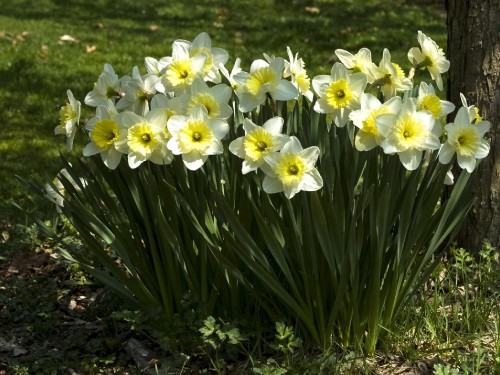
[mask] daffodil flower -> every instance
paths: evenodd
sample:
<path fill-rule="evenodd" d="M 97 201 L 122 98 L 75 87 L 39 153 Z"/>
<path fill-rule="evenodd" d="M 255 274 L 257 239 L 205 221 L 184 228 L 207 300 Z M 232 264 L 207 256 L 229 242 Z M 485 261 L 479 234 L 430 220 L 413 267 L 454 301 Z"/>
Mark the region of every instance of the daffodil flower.
<path fill-rule="evenodd" d="M 403 71 L 398 64 L 392 62 L 390 53 L 388 49 L 384 49 L 382 58 L 378 67 L 372 71 L 375 79 L 372 85 L 379 86 L 382 93 L 385 99 L 389 99 L 397 95 L 397 93 L 412 89 L 413 85 L 410 79 L 406 77 Z"/>
<path fill-rule="evenodd" d="M 156 93 L 156 84 L 159 80 L 159 77 L 153 74 L 148 74 L 142 77 L 137 66 L 133 68 L 132 78 L 124 84 L 124 94 L 115 106 L 119 110 L 129 110 L 139 115 L 144 116 L 149 110 L 149 101 Z"/>
<path fill-rule="evenodd" d="M 71 151 L 73 146 L 74 138 L 76 134 L 76 129 L 79 122 L 81 110 L 81 103 L 75 99 L 71 91 L 67 89 L 68 102 L 60 110 L 60 118 L 59 125 L 55 127 L 54 132 L 57 135 L 62 134 L 66 136 L 67 138 L 66 146 L 68 151 Z"/>
<path fill-rule="evenodd" d="M 345 126 L 348 121 L 350 112 L 360 107 L 359 99 L 365 88 L 367 83 L 367 76 L 363 73 L 357 73 L 349 74 L 347 69 L 342 63 L 335 63 L 331 70 L 331 75 L 320 75 L 313 78 L 312 83 L 313 87 L 319 98 L 314 107 L 315 111 L 321 113 L 332 114 L 335 124 L 340 127 Z"/>
<path fill-rule="evenodd" d="M 369 93 L 363 93 L 361 96 L 361 108 L 350 113 L 349 117 L 355 126 L 359 128 L 359 129 L 355 137 L 355 146 L 358 151 L 367 151 L 381 145 L 384 137 L 375 124 L 375 120 L 379 115 L 386 114 L 396 114 L 400 111 L 402 103 L 401 98 L 397 96 L 390 99 L 386 102 L 382 103 L 373 95 Z"/>
<path fill-rule="evenodd" d="M 99 106 L 96 111 L 96 116 L 89 120 L 85 128 L 89 133 L 90 141 L 83 150 L 83 154 L 85 157 L 100 154 L 100 155 L 105 165 L 110 169 L 116 169 L 122 159 L 123 153 L 117 150 L 116 145 L 120 132 L 120 126 L 116 119 L 117 112 L 114 106 L 109 107 Z"/>
<path fill-rule="evenodd" d="M 314 146 L 304 149 L 302 147 L 299 140 L 292 135 L 289 140 L 283 147 L 281 151 L 268 154 L 264 157 L 270 168 L 263 170 L 266 174 L 263 181 L 263 190 L 269 194 L 283 192 L 288 199 L 290 199 L 302 190 L 307 191 L 314 191 L 320 189 L 323 185 L 323 181 L 321 176 L 315 167 L 320 151 L 318 147 Z"/>
<path fill-rule="evenodd" d="M 234 78 L 235 75 L 242 71 L 241 67 L 240 66 L 241 62 L 241 58 L 236 58 L 235 62 L 232 69 L 230 73 L 224 64 L 220 64 L 219 67 L 220 71 L 225 78 L 226 78 L 233 89 L 234 90 L 236 90 L 238 86 L 237 82 Z"/>
<path fill-rule="evenodd" d="M 287 51 L 289 58 L 288 62 L 285 59 L 285 65 L 283 75 L 284 79 L 285 78 L 291 77 L 291 81 L 298 90 L 300 94 L 306 97 L 309 101 L 313 101 L 313 94 L 311 90 L 311 81 L 307 74 L 307 72 L 305 68 L 305 64 L 302 58 L 298 58 L 298 53 L 294 56 L 290 48 L 287 46 Z"/>
<path fill-rule="evenodd" d="M 196 170 L 203 166 L 209 155 L 221 154 L 223 150 L 221 139 L 225 137 L 229 130 L 229 125 L 224 120 L 218 119 L 210 119 L 205 106 L 197 106 L 191 112 L 190 116 L 175 115 L 170 118 L 167 124 L 168 130 L 172 137 L 168 142 L 167 146 L 174 155 L 182 155 L 183 161 L 186 167 L 191 170 Z"/>
<path fill-rule="evenodd" d="M 187 103 L 187 109 L 188 115 L 196 106 L 204 106 L 207 111 L 207 114 L 210 119 L 217 118 L 222 119 L 226 119 L 231 116 L 233 112 L 231 108 L 227 103 L 229 102 L 232 92 L 231 88 L 224 84 L 220 84 L 210 87 L 200 78 L 194 79 L 194 81 L 190 89 L 190 96 Z"/>
<path fill-rule="evenodd" d="M 167 112 L 162 109 L 155 109 L 150 111 L 143 117 L 129 111 L 119 113 L 116 118 L 122 129 L 118 139 L 115 143 L 117 150 L 128 155 L 128 163 L 131 168 L 136 168 L 144 162 L 148 160 L 156 164 L 169 164 L 173 159 L 173 155 L 167 147 L 167 142 L 170 135 L 166 130 L 167 116 Z"/>
<path fill-rule="evenodd" d="M 424 69 L 428 70 L 433 80 L 435 80 L 439 90 L 443 90 L 443 83 L 441 75 L 449 70 L 450 62 L 445 57 L 444 51 L 430 38 L 420 31 L 418 31 L 417 39 L 420 45 L 420 48 L 416 47 L 411 48 L 408 53 L 408 58 L 416 68 Z"/>
<path fill-rule="evenodd" d="M 426 82 L 421 82 L 419 86 L 418 94 L 417 99 L 417 110 L 424 110 L 428 111 L 432 114 L 435 119 L 436 125 L 435 130 L 441 130 L 441 119 L 445 116 L 454 111 L 455 105 L 449 101 L 441 100 L 435 93 L 434 88 L 432 84 L 428 85 Z M 441 136 L 441 131 L 436 135 Z"/>
<path fill-rule="evenodd" d="M 206 54 L 207 58 L 204 66 L 202 70 L 203 80 L 215 83 L 221 83 L 221 76 L 219 71 L 219 67 L 227 62 L 229 58 L 229 54 L 226 50 L 212 46 L 210 37 L 206 32 L 202 32 L 197 36 L 189 46 L 189 53 L 191 57 L 195 56 L 200 53 Z"/>
<path fill-rule="evenodd" d="M 377 67 L 372 61 L 371 55 L 371 51 L 366 48 L 362 48 L 354 55 L 346 50 L 340 49 L 336 49 L 335 54 L 351 73 L 355 73 L 359 72 L 364 73 L 367 77 L 368 83 L 372 83 L 375 79 L 373 73 L 373 72 Z"/>
<path fill-rule="evenodd" d="M 165 61 L 167 65 L 164 73 L 161 77 L 161 82 L 165 88 L 164 92 L 172 92 L 176 94 L 186 93 L 196 77 L 203 77 L 203 71 L 208 57 L 207 53 L 201 52 L 193 56 L 190 55 L 190 43 L 183 41 L 175 41 L 173 44 L 173 52 L 171 57 L 166 57 Z"/>
<path fill-rule="evenodd" d="M 130 76 L 125 76 L 120 79 L 110 64 L 105 64 L 103 71 L 100 75 L 96 84 L 93 90 L 87 94 L 84 100 L 85 104 L 92 107 L 103 106 L 109 106 L 109 104 L 115 104 L 116 99 L 121 97 L 123 83 L 130 79 Z"/>
<path fill-rule="evenodd" d="M 68 199 L 68 194 L 63 184 L 62 180 L 66 180 L 70 182 L 73 187 L 76 191 L 81 191 L 80 186 L 85 187 L 87 182 L 82 178 L 79 179 L 79 183 L 74 180 L 71 176 L 66 169 L 62 169 L 54 179 L 52 183 L 45 186 L 45 195 L 50 199 L 56 204 L 56 209 L 58 213 L 62 213 L 61 207 L 64 207 L 64 203 L 65 199 Z"/>
<path fill-rule="evenodd" d="M 289 139 L 288 136 L 281 134 L 284 122 L 281 117 L 273 117 L 265 122 L 262 126 L 258 126 L 248 119 L 244 119 L 243 128 L 245 131 L 245 136 L 237 138 L 230 143 L 229 150 L 237 156 L 243 159 L 242 168 L 242 173 L 245 174 L 249 172 L 254 171 L 265 165 L 265 156 L 273 152 L 279 151 Z"/>
<path fill-rule="evenodd" d="M 375 122 L 378 129 L 385 138 L 382 142 L 381 146 L 386 154 L 393 154 L 397 153 L 401 162 L 406 169 L 411 170 L 415 170 L 420 164 L 424 150 L 438 150 L 441 144 L 438 137 L 433 131 L 435 124 L 433 115 L 427 111 L 416 111 L 415 98 L 410 98 L 403 102 L 401 110 L 397 115 L 393 114 L 382 114 L 375 118 Z"/>
<path fill-rule="evenodd" d="M 471 173 L 474 169 L 478 160 L 488 156 L 490 145 L 483 137 L 490 127 L 490 123 L 486 121 L 481 121 L 475 124 L 471 124 L 468 108 L 462 106 L 456 115 L 454 123 L 450 123 L 445 126 L 447 134 L 447 140 L 444 142 L 439 151 L 439 161 L 444 164 L 449 163 L 454 155 L 457 154 L 457 161 L 460 167 Z"/>
<path fill-rule="evenodd" d="M 471 124 L 472 123 L 477 123 L 482 121 L 482 118 L 479 113 L 479 109 L 475 106 L 473 105 L 469 106 L 465 97 L 461 92 L 460 96 L 463 107 L 467 107 L 469 115 Z"/>
<path fill-rule="evenodd" d="M 249 112 L 265 102 L 267 93 L 274 100 L 281 100 L 285 101 L 297 98 L 298 94 L 298 90 L 290 81 L 283 79 L 284 61 L 281 57 L 272 59 L 270 63 L 260 59 L 256 60 L 251 64 L 250 73 L 242 71 L 236 74 L 233 79 L 237 82 L 236 94 L 240 99 L 239 107 L 240 111 L 244 113 Z"/>

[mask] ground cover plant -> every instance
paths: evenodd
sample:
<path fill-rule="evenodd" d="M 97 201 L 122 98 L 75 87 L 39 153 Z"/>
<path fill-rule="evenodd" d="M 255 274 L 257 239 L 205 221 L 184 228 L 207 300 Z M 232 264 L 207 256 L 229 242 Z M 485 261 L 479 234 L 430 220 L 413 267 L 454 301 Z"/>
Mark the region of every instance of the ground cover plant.
<path fill-rule="evenodd" d="M 255 41 L 259 41 L 258 33 L 259 27 L 244 25 L 249 28 L 242 31 L 237 31 L 231 34 L 230 42 L 224 40 L 221 34 L 229 28 L 230 22 L 234 22 L 239 17 L 235 16 L 236 10 L 229 7 L 214 7 L 218 10 L 213 9 L 215 4 L 204 4 L 200 3 L 195 8 L 199 13 L 194 13 L 190 15 L 183 14 L 182 7 L 176 8 L 175 6 L 163 11 L 159 7 L 155 8 L 136 9 L 133 5 L 130 5 L 130 10 L 133 14 L 135 10 L 139 10 L 137 18 L 142 18 L 143 21 L 150 19 L 147 17 L 156 14 L 169 17 L 173 20 L 177 20 L 178 24 L 186 24 L 193 20 L 204 20 L 204 17 L 197 17 L 202 14 L 211 14 L 213 18 L 208 23 L 208 27 L 203 30 L 212 30 L 216 32 L 211 34 L 214 43 L 217 41 L 217 46 L 224 46 L 227 50 L 241 48 L 241 54 L 234 54 L 242 57 L 247 56 L 247 65 L 254 56 L 253 52 L 258 48 L 252 49 L 248 46 L 248 39 L 252 39 L 247 37 L 248 33 L 254 36 Z M 230 323 L 226 323 L 210 320 L 206 320 L 198 318 L 197 327 L 203 329 L 201 337 L 197 335 L 199 333 L 196 328 L 192 334 L 194 342 L 201 339 L 202 343 L 199 344 L 205 354 L 203 358 L 211 365 L 208 365 L 222 372 L 231 367 L 225 367 L 223 360 L 227 361 L 228 358 L 238 358 L 238 356 L 234 357 L 234 347 L 231 351 L 225 346 L 230 342 L 229 348 L 240 345 L 244 340 L 234 332 L 234 327 Z M 136 33 L 139 35 L 138 40 L 143 42 L 146 46 L 143 51 L 138 52 L 136 46 L 138 42 L 134 43 L 130 43 L 131 50 L 126 59 L 122 59 L 122 53 L 117 52 L 114 45 L 114 52 L 110 52 L 110 55 L 105 58 L 101 55 L 101 61 L 96 61 L 96 66 L 102 66 L 106 62 L 112 62 L 116 70 L 120 69 L 123 74 L 130 74 L 130 62 L 134 60 L 133 56 L 136 56 L 138 62 L 133 64 L 139 65 L 143 56 L 148 55 L 153 55 L 160 57 L 164 53 L 150 53 L 154 50 L 155 43 L 144 43 L 144 41 L 156 40 L 157 45 L 161 45 L 164 52 L 165 48 L 165 40 L 172 40 L 172 38 L 182 37 L 187 39 L 191 39 L 198 34 L 198 30 L 189 34 L 185 29 L 186 35 L 177 34 L 177 30 L 171 30 L 171 38 L 156 39 L 159 33 L 165 30 L 163 25 L 158 23 L 152 23 L 146 29 Z M 278 336 L 273 344 L 276 351 L 274 355 L 277 358 L 278 362 L 261 363 L 254 366 L 254 372 L 257 373 L 265 371 L 279 371 L 280 367 L 284 372 L 286 368 L 298 366 L 291 356 L 293 353 L 297 353 L 298 342 L 294 338 L 294 330 L 298 327 L 290 327 L 283 326 L 275 328 Z M 93 60 L 99 57 L 97 53 L 100 52 L 99 43 L 93 53 L 92 51 L 94 44 L 90 43 L 85 47 L 89 52 L 79 52 L 85 59 L 86 63 L 79 71 L 67 72 L 68 76 L 64 76 L 64 68 L 61 75 L 53 73 L 53 79 L 48 75 L 42 75 L 43 86 L 51 86 L 46 83 L 54 81 L 61 80 L 61 76 L 72 82 L 76 83 L 76 85 L 70 85 L 75 93 L 75 96 L 82 97 L 89 91 L 88 83 L 93 81 L 99 72 L 92 74 L 88 73 L 87 77 L 91 77 L 90 80 L 82 78 L 82 72 L 89 70 L 93 64 Z M 73 31 L 70 25 L 66 25 L 69 31 L 62 35 L 57 35 L 63 44 L 59 47 L 54 44 L 45 48 L 40 47 L 41 52 L 40 59 L 45 58 L 43 53 L 52 50 L 52 47 L 64 49 L 70 51 L 74 51 L 81 47 L 84 39 Z M 309 17 L 317 21 L 319 17 L 332 15 L 332 8 L 330 8 L 331 3 L 318 3 L 317 6 L 307 6 L 298 2 L 295 10 L 300 11 L 304 16 Z M 16 60 L 19 47 L 20 49 L 23 43 L 30 42 L 29 35 L 20 31 L 19 33 L 6 33 L 6 40 L 14 46 L 8 46 L 10 52 L 16 51 L 16 59 L 14 59 L 14 66 L 13 70 L 21 68 L 20 60 Z M 36 92 L 32 98 L 33 102 L 26 103 L 33 106 L 25 113 L 31 113 L 44 116 L 51 120 L 33 121 L 31 123 L 52 123 L 48 128 L 53 129 L 53 122 L 57 122 L 57 118 L 54 117 L 52 111 L 46 110 L 46 106 L 37 101 L 38 98 Z M 23 14 L 29 18 L 37 17 L 44 13 L 57 14 L 58 20 L 65 14 L 56 12 L 56 4 L 49 2 L 41 3 L 41 7 L 32 11 L 27 11 Z M 91 27 L 97 27 L 97 30 L 106 30 L 106 42 L 113 41 L 111 35 L 117 37 L 115 29 L 108 32 L 108 25 L 116 25 L 112 22 L 121 22 L 111 19 L 104 19 L 104 21 L 100 21 Z M 286 15 L 278 21 L 291 25 L 289 39 L 296 38 L 297 31 L 303 26 L 301 22 L 294 23 L 292 15 L 288 19 Z M 15 125 L 25 115 L 14 106 L 10 106 L 7 113 L 10 114 L 10 119 L 15 119 L 15 121 L 10 121 L 10 124 Z M 278 40 L 275 45 L 271 45 L 267 52 L 271 54 L 281 55 L 285 52 L 279 49 L 284 45 L 289 43 L 282 40 Z M 58 108 L 66 98 L 60 98 L 55 102 L 53 98 L 59 94 L 60 88 L 60 84 L 53 84 L 54 95 L 49 99 L 49 103 L 52 99 L 52 108 Z M 43 160 L 48 160 L 57 161 L 57 154 L 54 147 L 43 147 L 41 148 L 53 151 L 52 156 L 48 155 L 44 156 Z M 330 365 L 321 364 L 325 370 L 330 366 L 336 366 L 338 362 L 334 354 L 333 357 L 329 357 Z M 367 35 L 361 33 L 361 40 L 359 44 L 353 43 L 353 51 L 362 46 L 366 46 L 363 39 Z M 262 5 L 269 7 L 265 9 L 282 11 L 278 4 L 267 3 Z M 381 11 L 378 15 L 389 16 L 395 16 L 394 12 L 387 8 Z M 362 9 L 360 6 L 345 4 L 346 11 L 353 11 Z M 130 315 L 123 313 L 121 317 L 133 322 L 138 319 L 134 314 Z M 272 326 L 271 329 L 267 328 L 267 331 L 263 329 L 262 337 L 273 337 Z M 358 34 L 352 30 L 346 30 L 340 35 L 346 35 L 346 37 Z M 61 38 L 63 35 L 76 35 L 79 42 L 72 42 L 70 37 Z M 133 21 L 129 21 L 131 17 L 126 17 L 125 25 L 129 24 L 129 29 L 133 29 L 134 25 Z M 18 192 L 12 195 L 18 202 L 20 197 L 24 197 L 24 193 Z M 320 48 L 320 50 L 325 50 L 330 57 L 333 56 L 333 51 L 326 48 Z M 305 56 L 309 66 L 313 66 L 314 57 L 310 59 Z M 33 67 L 29 64 L 25 63 L 24 67 L 32 69 L 43 69 L 43 66 L 39 68 Z M 86 141 L 79 144 L 77 139 L 76 148 L 84 148 Z M 4 92 L 4 95 L 12 95 L 17 91 L 12 90 Z M 200 287 L 200 293 L 206 293 L 210 291 L 203 292 L 203 283 L 199 283 Z M 266 34 L 266 26 L 262 28 L 262 39 Z M 248 4 L 241 2 L 241 7 L 243 11 Z M 59 143 L 61 150 L 64 150 L 64 142 Z M 8 200 L 12 200 L 10 195 L 12 190 L 16 191 L 15 188 L 9 190 L 9 196 Z M 178 347 L 185 348 L 186 344 L 181 342 Z M 63 68 L 66 62 L 59 61 L 59 63 Z M 122 14 L 115 9 L 113 15 Z M 19 140 L 25 138 L 15 136 L 12 138 Z M 387 46 L 387 44 L 380 43 L 380 54 L 382 46 Z M 375 2 L 372 5 L 382 7 L 382 5 Z M 329 36 L 323 40 L 328 40 L 332 43 L 331 37 Z M 13 219 L 9 208 L 9 220 Z M 189 301 L 180 302 L 189 306 Z M 53 63 L 49 55 L 45 57 L 47 59 Z M 90 118 L 92 113 L 83 114 Z M 325 19 L 322 21 L 327 25 L 329 21 Z M 75 2 L 74 6 L 78 9 L 79 5 Z M 36 103 L 40 107 L 35 107 L 32 103 Z M 58 167 L 54 166 L 54 171 L 57 172 Z M 416 8 L 409 7 L 409 10 L 416 10 Z M 241 331 L 244 331 L 244 326 L 240 326 Z M 95 7 L 99 8 L 100 4 L 96 3 Z M 371 4 L 367 4 L 365 9 L 369 8 Z M 187 368 L 192 369 L 191 362 Z M 342 25 L 342 21 L 339 20 L 338 25 Z M 231 45 L 221 45 L 221 43 L 227 43 Z M 316 52 L 311 53 L 312 56 L 316 56 Z M 321 360 L 315 365 L 320 366 Z M 221 24 L 225 26 L 221 30 L 220 26 Z M 422 27 L 422 29 L 429 30 L 429 28 Z M 9 156 L 14 159 L 15 154 Z M 332 66 L 331 62 L 325 65 Z M 229 352 L 233 352 L 232 357 L 230 356 Z M 269 12 L 264 12 L 261 14 L 269 14 Z M 320 33 L 320 30 L 315 30 L 315 32 Z M 11 75 L 5 74 L 6 78 Z M 30 57 L 34 55 L 33 50 Z M 40 132 L 36 131 L 38 137 Z M 100 353 L 106 352 L 102 349 Z M 276 354 L 281 352 L 282 356 Z M 128 45 L 125 41 L 123 45 Z M 47 73 L 51 69 L 46 69 Z M 238 323 L 234 325 L 238 328 Z M 303 52 L 301 48 L 301 57 Z M 31 77 L 30 73 L 27 77 Z M 19 144 L 18 148 L 22 148 Z M 251 367 L 247 366 L 247 370 Z M 69 85 L 64 86 L 69 88 Z M 33 148 L 34 152 L 37 149 Z M 49 310 L 53 307 L 48 307 Z M 253 19 L 248 22 L 251 23 Z M 269 341 L 273 341 L 271 338 Z M 187 349 L 183 351 L 187 352 Z M 65 15 L 68 16 L 67 12 Z"/>

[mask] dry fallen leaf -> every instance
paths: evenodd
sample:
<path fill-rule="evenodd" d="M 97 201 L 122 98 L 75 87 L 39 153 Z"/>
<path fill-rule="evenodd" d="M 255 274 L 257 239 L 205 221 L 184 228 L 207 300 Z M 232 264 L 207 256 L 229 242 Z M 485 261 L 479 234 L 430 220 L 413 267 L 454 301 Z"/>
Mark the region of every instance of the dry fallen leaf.
<path fill-rule="evenodd" d="M 91 53 L 95 51 L 97 49 L 96 45 L 87 45 L 86 47 L 86 51 L 87 53 Z"/>
<path fill-rule="evenodd" d="M 78 43 L 78 40 L 71 36 L 67 34 L 65 34 L 59 38 L 59 41 L 63 42 L 67 42 Z"/>
<path fill-rule="evenodd" d="M 317 7 L 311 6 L 307 6 L 306 8 L 305 6 L 305 11 L 310 13 L 313 14 L 318 14 L 320 13 L 320 9 Z"/>

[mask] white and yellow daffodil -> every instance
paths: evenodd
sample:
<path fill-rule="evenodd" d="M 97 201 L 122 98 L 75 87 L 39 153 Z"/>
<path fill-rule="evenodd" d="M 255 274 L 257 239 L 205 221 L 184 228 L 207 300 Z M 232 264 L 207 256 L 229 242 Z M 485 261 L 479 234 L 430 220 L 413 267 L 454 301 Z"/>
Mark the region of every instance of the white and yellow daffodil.
<path fill-rule="evenodd" d="M 447 134 L 447 138 L 441 147 L 439 153 L 439 161 L 445 164 L 449 163 L 455 154 L 457 155 L 457 161 L 460 167 L 471 173 L 474 169 L 478 160 L 487 156 L 489 152 L 490 146 L 488 142 L 484 139 L 484 135 L 490 129 L 490 123 L 486 121 L 481 121 L 475 124 L 471 124 L 468 108 L 462 106 L 458 112 L 453 123 L 449 123 L 445 127 Z"/>
<path fill-rule="evenodd" d="M 426 69 L 428 70 L 433 80 L 435 80 L 439 90 L 443 90 L 443 83 L 441 75 L 449 70 L 450 62 L 445 57 L 444 51 L 430 38 L 420 31 L 418 31 L 417 39 L 420 45 L 420 48 L 416 47 L 411 48 L 408 53 L 408 58 L 415 68 Z"/>
<path fill-rule="evenodd" d="M 283 118 L 279 117 L 273 117 L 265 122 L 262 126 L 258 126 L 248 119 L 244 119 L 243 128 L 245 131 L 245 136 L 237 138 L 230 143 L 229 150 L 234 154 L 243 159 L 242 168 L 242 173 L 245 174 L 249 172 L 254 171 L 264 166 L 265 162 L 264 157 L 270 153 L 279 151 L 289 139 L 288 136 L 281 134 L 284 122 Z"/>
<path fill-rule="evenodd" d="M 148 112 L 144 117 L 128 111 L 117 114 L 115 118 L 121 127 L 119 138 L 114 144 L 119 151 L 128 155 L 128 163 L 131 168 L 136 168 L 146 161 L 150 161 L 156 164 L 168 164 L 173 160 L 173 156 L 171 152 L 167 147 L 167 142 L 170 135 L 166 130 L 167 117 L 167 113 L 164 109 L 158 108 Z"/>
<path fill-rule="evenodd" d="M 350 113 L 349 117 L 355 126 L 359 128 L 359 129 L 355 137 L 355 146 L 358 151 L 367 151 L 381 145 L 384 138 L 376 126 L 375 120 L 379 115 L 386 114 L 396 114 L 400 111 L 402 103 L 401 98 L 398 96 L 394 97 L 383 103 L 370 93 L 363 93 L 361 96 L 361 108 Z"/>
<path fill-rule="evenodd" d="M 415 98 L 410 98 L 403 102 L 400 112 L 397 114 L 381 114 L 375 118 L 375 122 L 379 131 L 386 138 L 382 141 L 381 146 L 386 154 L 398 154 L 400 160 L 404 167 L 409 170 L 413 170 L 417 169 L 421 162 L 424 150 L 437 150 L 441 145 L 440 141 L 434 130 L 435 123 L 433 115 L 427 111 L 416 111 Z"/>
<path fill-rule="evenodd" d="M 314 89 L 319 98 L 314 106 L 314 110 L 319 113 L 332 114 L 334 123 L 339 127 L 343 127 L 348 121 L 350 112 L 359 108 L 360 104 L 359 100 L 367 84 L 367 76 L 363 73 L 356 73 L 350 74 L 345 66 L 340 63 L 335 63 L 331 70 L 331 75 L 320 75 L 313 78 L 312 83 Z"/>
<path fill-rule="evenodd" d="M 320 151 L 318 147 L 314 146 L 304 149 L 302 147 L 299 140 L 292 135 L 280 152 L 274 152 L 264 156 L 265 160 L 269 167 L 263 170 L 267 174 L 264 178 L 262 187 L 268 194 L 283 192 L 288 199 L 290 199 L 302 190 L 307 191 L 314 191 L 320 189 L 323 185 L 323 180 L 317 169 L 315 168 L 315 164 L 319 156 Z"/>
<path fill-rule="evenodd" d="M 55 127 L 54 132 L 57 135 L 62 134 L 67 137 L 66 146 L 68 151 L 72 150 L 77 127 L 80 118 L 81 110 L 81 105 L 80 101 L 76 100 L 70 90 L 67 90 L 68 101 L 60 110 L 59 125 Z"/>
<path fill-rule="evenodd" d="M 169 149 L 175 155 L 182 155 L 183 161 L 186 167 L 191 170 L 196 170 L 203 166 L 209 155 L 221 154 L 223 150 L 221 139 L 225 137 L 229 130 L 229 126 L 227 122 L 218 118 L 210 119 L 205 106 L 197 106 L 191 112 L 189 116 L 175 115 L 170 118 L 167 123 L 168 131 L 172 136 L 167 145 Z"/>
<path fill-rule="evenodd" d="M 234 75 L 234 79 L 237 85 L 235 92 L 239 99 L 239 108 L 241 112 L 249 112 L 265 102 L 267 93 L 274 100 L 281 100 L 285 101 L 297 98 L 299 93 L 297 88 L 289 81 L 282 78 L 284 69 L 284 60 L 279 57 L 271 59 L 270 63 L 261 59 L 255 60 L 252 64 L 249 73 L 242 71 Z"/>

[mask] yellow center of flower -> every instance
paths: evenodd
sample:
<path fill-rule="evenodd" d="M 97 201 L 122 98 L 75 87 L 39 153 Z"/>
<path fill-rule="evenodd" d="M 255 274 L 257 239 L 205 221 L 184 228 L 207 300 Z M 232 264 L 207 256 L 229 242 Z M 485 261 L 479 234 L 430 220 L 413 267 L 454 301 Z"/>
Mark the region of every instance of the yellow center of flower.
<path fill-rule="evenodd" d="M 132 151 L 137 153 L 147 158 L 151 155 L 153 151 L 161 145 L 161 141 L 157 135 L 153 131 L 150 125 L 146 123 L 140 123 L 135 125 L 134 125 L 128 130 L 127 139 L 127 143 L 129 147 Z"/>
<path fill-rule="evenodd" d="M 376 126 L 375 119 L 378 115 L 390 113 L 390 110 L 386 107 L 382 106 L 378 108 L 373 110 L 372 110 L 363 122 L 363 124 L 362 131 L 375 135 L 376 135 L 380 134 Z"/>
<path fill-rule="evenodd" d="M 267 85 L 272 86 L 276 85 L 277 81 L 277 77 L 271 69 L 270 67 L 264 67 L 256 70 L 252 72 L 246 82 L 246 87 L 249 93 L 256 96 L 259 92 L 262 86 Z M 269 91 L 269 88 L 266 88 L 266 92 Z"/>
<path fill-rule="evenodd" d="M 217 118 L 220 114 L 219 106 L 214 96 L 207 93 L 199 93 L 192 96 L 188 105 L 188 110 L 192 110 L 195 106 L 200 105 L 204 106 L 207 110 L 209 118 Z"/>
<path fill-rule="evenodd" d="M 310 78 L 308 77 L 306 72 L 301 72 L 295 75 L 295 79 L 299 89 L 302 93 L 308 91 L 310 88 Z"/>
<path fill-rule="evenodd" d="M 410 115 L 404 115 L 396 121 L 394 129 L 394 134 L 396 138 L 397 147 L 403 151 L 409 149 L 417 149 L 421 147 L 424 143 L 429 135 L 429 133 L 422 122 L 416 118 Z"/>
<path fill-rule="evenodd" d="M 74 111 L 71 105 L 68 103 L 60 109 L 60 127 L 65 128 L 67 122 L 72 120 L 76 118 L 78 116 L 77 115 Z"/>
<path fill-rule="evenodd" d="M 285 154 L 279 161 L 276 166 L 275 172 L 280 181 L 285 185 L 297 185 L 301 181 L 306 170 L 306 165 L 304 161 L 300 156 L 293 154 Z"/>
<path fill-rule="evenodd" d="M 181 60 L 175 60 L 169 65 L 165 74 L 166 78 L 170 83 L 173 87 L 182 86 L 186 86 L 190 85 L 195 77 L 195 75 L 192 69 L 191 59 L 183 59 Z"/>
<path fill-rule="evenodd" d="M 91 139 L 98 147 L 102 148 L 106 148 L 114 144 L 114 142 L 118 139 L 119 133 L 119 128 L 117 122 L 113 120 L 109 119 L 103 119 L 96 122 L 95 126 L 91 134 Z"/>
<path fill-rule="evenodd" d="M 243 144 L 246 156 L 252 160 L 255 161 L 261 160 L 270 150 L 273 145 L 272 135 L 267 131 L 261 128 L 257 128 L 245 136 Z"/>
<path fill-rule="evenodd" d="M 404 70 L 400 67 L 400 65 L 396 63 L 392 63 L 392 64 L 395 69 L 397 73 L 397 77 L 400 78 L 404 78 L 405 76 Z"/>
<path fill-rule="evenodd" d="M 179 132 L 178 136 L 180 143 L 180 147 L 183 153 L 188 153 L 192 151 L 197 151 L 202 153 L 208 149 L 212 142 L 213 138 L 213 134 L 211 128 L 204 122 L 200 120 L 190 120 Z"/>
<path fill-rule="evenodd" d="M 480 145 L 481 141 L 479 134 L 476 128 L 471 126 L 469 127 L 465 127 L 460 129 L 459 133 L 457 134 L 456 143 L 456 147 L 457 153 L 463 156 L 474 156 Z"/>
<path fill-rule="evenodd" d="M 348 88 L 346 79 L 339 79 L 339 80 L 332 82 L 329 86 L 326 91 L 326 100 L 329 105 L 337 109 L 346 107 L 350 102 L 352 100 L 353 96 L 352 92 Z"/>
<path fill-rule="evenodd" d="M 479 111 L 477 107 L 474 107 L 475 115 L 474 119 L 474 123 L 478 123 L 478 122 L 482 121 L 482 116 L 480 116 Z"/>
<path fill-rule="evenodd" d="M 437 119 L 438 118 L 439 118 L 442 110 L 442 106 L 440 100 L 436 95 L 432 94 L 428 94 L 423 97 L 418 107 L 419 110 L 426 110 L 432 113 L 433 117 Z"/>

